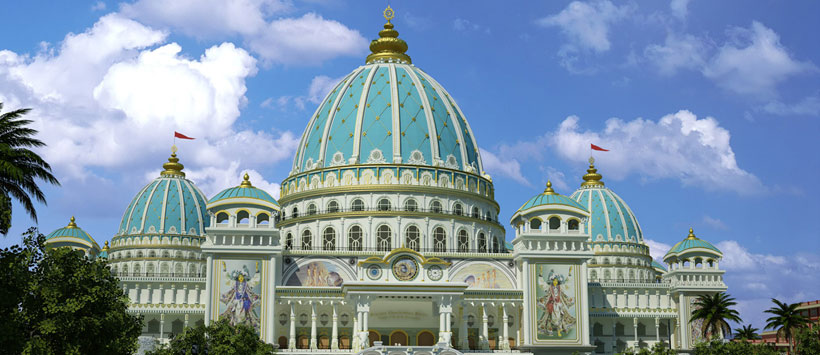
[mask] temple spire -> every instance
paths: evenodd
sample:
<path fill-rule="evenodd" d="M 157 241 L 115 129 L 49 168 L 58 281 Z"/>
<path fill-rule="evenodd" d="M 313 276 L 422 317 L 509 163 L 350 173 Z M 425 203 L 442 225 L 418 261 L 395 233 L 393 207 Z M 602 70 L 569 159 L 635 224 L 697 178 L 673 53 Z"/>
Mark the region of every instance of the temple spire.
<path fill-rule="evenodd" d="M 172 153 L 170 158 L 168 158 L 168 162 L 164 163 L 162 168 L 166 169 L 160 173 L 162 177 L 185 177 L 185 173 L 181 171 L 184 169 L 184 165 L 180 163 L 176 155 L 177 148 L 174 144 L 171 149 Z"/>
<path fill-rule="evenodd" d="M 594 164 L 595 161 L 593 157 L 589 157 L 589 162 L 590 164 L 586 174 L 583 177 L 584 182 L 580 185 L 583 187 L 604 186 L 604 184 L 601 180 L 603 175 L 598 174 Z"/>
<path fill-rule="evenodd" d="M 70 219 L 70 221 L 66 228 L 77 228 L 77 226 L 75 222 L 75 218 L 73 215 Z"/>
<path fill-rule="evenodd" d="M 393 9 L 388 5 L 384 12 L 384 17 L 387 21 L 383 28 L 379 33 L 380 38 L 371 41 L 370 48 L 371 52 L 366 59 L 367 64 L 378 62 L 396 62 L 410 64 L 411 60 L 409 56 L 404 53 L 409 49 L 407 43 L 398 37 L 398 32 L 394 30 L 394 26 L 391 22 L 395 15 Z"/>
<path fill-rule="evenodd" d="M 553 190 L 551 181 L 549 179 L 546 185 L 546 188 L 543 194 L 546 195 L 556 195 L 557 193 Z"/>
<path fill-rule="evenodd" d="M 686 239 L 687 239 L 691 240 L 698 239 L 694 234 L 692 228 L 689 229 L 689 234 Z"/>
<path fill-rule="evenodd" d="M 243 181 L 241 183 L 239 187 L 244 188 L 246 188 L 253 187 L 250 181 L 249 180 L 249 176 L 246 172 L 243 177 Z"/>

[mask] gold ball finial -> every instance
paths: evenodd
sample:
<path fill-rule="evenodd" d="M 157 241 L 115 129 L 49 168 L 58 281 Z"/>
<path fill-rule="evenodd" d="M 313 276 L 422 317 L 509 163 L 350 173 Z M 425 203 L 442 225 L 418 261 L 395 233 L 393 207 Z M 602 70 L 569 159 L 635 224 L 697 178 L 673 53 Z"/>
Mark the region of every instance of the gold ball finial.
<path fill-rule="evenodd" d="M 252 187 L 252 185 L 249 180 L 249 176 L 246 172 L 243 177 L 243 181 L 241 182 L 240 187 L 245 188 Z"/>
<path fill-rule="evenodd" d="M 68 225 L 67 224 L 67 228 L 77 228 L 77 226 L 75 222 L 75 218 L 76 217 L 72 216 Z"/>
<path fill-rule="evenodd" d="M 689 234 L 687 238 L 688 239 L 696 239 L 698 238 L 694 235 L 693 230 L 693 228 L 690 228 L 689 230 Z"/>
<path fill-rule="evenodd" d="M 548 179 L 546 186 L 546 188 L 544 192 L 545 195 L 556 195 L 557 193 L 553 190 L 551 181 L 549 180 Z"/>
<path fill-rule="evenodd" d="M 109 250 L 109 242 L 107 241 L 105 241 L 103 250 Z"/>

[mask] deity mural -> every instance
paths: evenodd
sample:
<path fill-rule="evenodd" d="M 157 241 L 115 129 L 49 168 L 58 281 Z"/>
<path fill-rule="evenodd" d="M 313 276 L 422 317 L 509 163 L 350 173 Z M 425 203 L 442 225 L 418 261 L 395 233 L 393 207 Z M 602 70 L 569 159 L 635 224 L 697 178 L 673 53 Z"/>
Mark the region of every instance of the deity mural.
<path fill-rule="evenodd" d="M 536 313 L 536 337 L 540 340 L 571 340 L 577 338 L 577 332 L 578 312 L 576 302 L 578 295 L 576 281 L 577 266 L 546 264 L 536 264 L 535 269 L 535 276 L 537 283 L 535 295 Z"/>
<path fill-rule="evenodd" d="M 703 336 L 703 332 L 702 332 L 704 320 L 702 319 L 697 319 L 690 322 L 690 344 L 693 346 L 706 340 Z M 699 309 L 700 307 L 696 305 L 697 297 L 691 297 L 689 303 L 690 301 L 690 314 L 695 311 Z M 710 333 L 707 333 L 707 337 L 711 335 Z"/>
<path fill-rule="evenodd" d="M 453 280 L 467 283 L 468 288 L 499 289 L 513 289 L 512 282 L 505 275 L 494 266 L 486 264 L 472 264 L 457 272 L 453 279 Z"/>
<path fill-rule="evenodd" d="M 221 261 L 220 278 L 225 280 L 220 286 L 219 305 L 218 310 L 220 318 L 227 318 L 232 325 L 242 324 L 251 326 L 259 333 L 261 306 L 261 285 L 262 277 L 259 267 L 259 261 L 252 261 L 230 260 L 232 261 Z"/>
<path fill-rule="evenodd" d="M 329 287 L 339 287 L 343 285 L 344 281 L 342 276 L 343 272 L 337 265 L 328 262 L 320 261 L 315 261 L 303 266 L 302 266 L 290 276 L 285 284 L 287 286 Z"/>

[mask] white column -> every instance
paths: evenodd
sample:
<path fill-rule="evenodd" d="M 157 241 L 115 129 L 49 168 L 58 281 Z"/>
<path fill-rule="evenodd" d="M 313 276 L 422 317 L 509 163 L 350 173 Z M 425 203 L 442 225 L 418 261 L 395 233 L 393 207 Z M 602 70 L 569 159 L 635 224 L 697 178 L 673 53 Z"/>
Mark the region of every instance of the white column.
<path fill-rule="evenodd" d="M 483 336 L 482 342 L 483 344 L 481 345 L 484 350 L 488 350 L 489 348 L 488 337 L 488 316 L 486 307 L 483 303 L 481 306 L 482 314 L 482 338 Z"/>
<path fill-rule="evenodd" d="M 316 325 L 317 318 L 316 311 L 316 307 L 315 303 L 311 301 L 310 303 L 311 309 L 311 325 L 310 348 L 312 350 L 318 350 L 317 337 L 317 323 Z"/>
<path fill-rule="evenodd" d="M 213 265 L 213 257 L 210 253 L 206 257 L 206 274 L 205 276 L 207 281 L 206 288 L 205 303 L 205 308 L 204 323 L 207 327 L 210 323 L 212 311 L 212 307 L 211 292 L 209 292 L 213 286 L 211 285 L 211 281 L 215 279 L 211 276 L 214 274 Z M 199 284 L 196 287 L 196 292 L 195 303 L 197 304 L 201 303 L 200 300 Z"/>
<path fill-rule="evenodd" d="M 171 299 L 170 303 L 173 304 L 177 304 L 177 297 L 176 286 L 177 285 L 173 284 L 171 286 Z"/>
<path fill-rule="evenodd" d="M 509 343 L 509 334 L 508 325 L 509 317 L 508 317 L 506 304 L 502 304 L 502 312 L 503 316 L 502 319 L 503 323 L 502 327 L 503 331 L 502 332 L 503 334 L 501 338 L 501 342 L 499 343 L 500 347 L 498 348 L 505 350 L 510 350 Z"/>
<path fill-rule="evenodd" d="M 445 314 L 443 311 L 443 307 L 440 307 L 439 318 L 439 333 L 438 342 L 440 342 L 444 341 L 444 333 L 446 332 L 445 319 Z"/>
<path fill-rule="evenodd" d="M 656 343 L 659 343 L 660 341 L 659 328 L 660 330 L 659 320 L 660 319 L 656 317 L 655 320 L 655 329 L 656 339 Z"/>
<path fill-rule="evenodd" d="M 161 313 L 160 316 L 160 338 L 163 339 L 164 339 L 164 313 Z"/>
<path fill-rule="evenodd" d="M 637 346 L 639 340 L 638 339 L 638 320 L 635 316 L 635 318 L 633 318 L 633 326 L 634 338 L 635 346 Z"/>
<path fill-rule="evenodd" d="M 295 311 L 295 305 L 292 303 L 290 303 L 290 316 L 289 333 L 288 350 L 295 350 L 296 346 L 295 327 L 296 320 Z"/>
<path fill-rule="evenodd" d="M 188 328 L 189 326 L 189 315 L 190 314 L 186 313 L 184 315 L 184 328 Z"/>
<path fill-rule="evenodd" d="M 339 350 L 338 337 L 338 327 L 337 322 L 338 324 L 337 304 L 334 302 L 332 305 L 333 310 L 332 311 L 332 331 L 331 350 Z"/>
<path fill-rule="evenodd" d="M 466 307 L 462 304 L 461 313 L 460 332 L 459 336 L 460 342 L 459 340 L 460 349 L 465 350 L 469 349 L 467 324 L 468 314 Z"/>
<path fill-rule="evenodd" d="M 521 306 L 516 304 L 515 308 L 517 312 L 516 313 L 516 317 L 514 321 L 516 332 L 516 346 L 519 347 L 522 345 L 522 324 L 523 318 L 522 316 L 523 312 L 521 312 Z"/>

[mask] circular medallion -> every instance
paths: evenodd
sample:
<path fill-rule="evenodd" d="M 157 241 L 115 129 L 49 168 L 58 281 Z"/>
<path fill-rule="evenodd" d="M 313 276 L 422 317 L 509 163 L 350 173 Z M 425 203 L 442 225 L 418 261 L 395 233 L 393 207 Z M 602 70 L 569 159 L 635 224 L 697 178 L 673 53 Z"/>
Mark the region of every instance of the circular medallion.
<path fill-rule="evenodd" d="M 367 274 L 370 279 L 375 280 L 376 280 L 380 278 L 382 274 L 382 268 L 377 265 L 370 265 L 367 269 Z"/>
<path fill-rule="evenodd" d="M 417 276 L 418 270 L 418 266 L 416 262 L 413 258 L 409 257 L 403 257 L 395 261 L 393 265 L 393 273 L 396 278 L 401 281 L 408 281 L 413 280 Z"/>
<path fill-rule="evenodd" d="M 436 265 L 432 265 L 434 266 L 430 266 L 427 270 L 427 275 L 430 280 L 434 281 L 438 281 L 442 278 L 443 274 L 443 271 L 440 266 Z"/>

